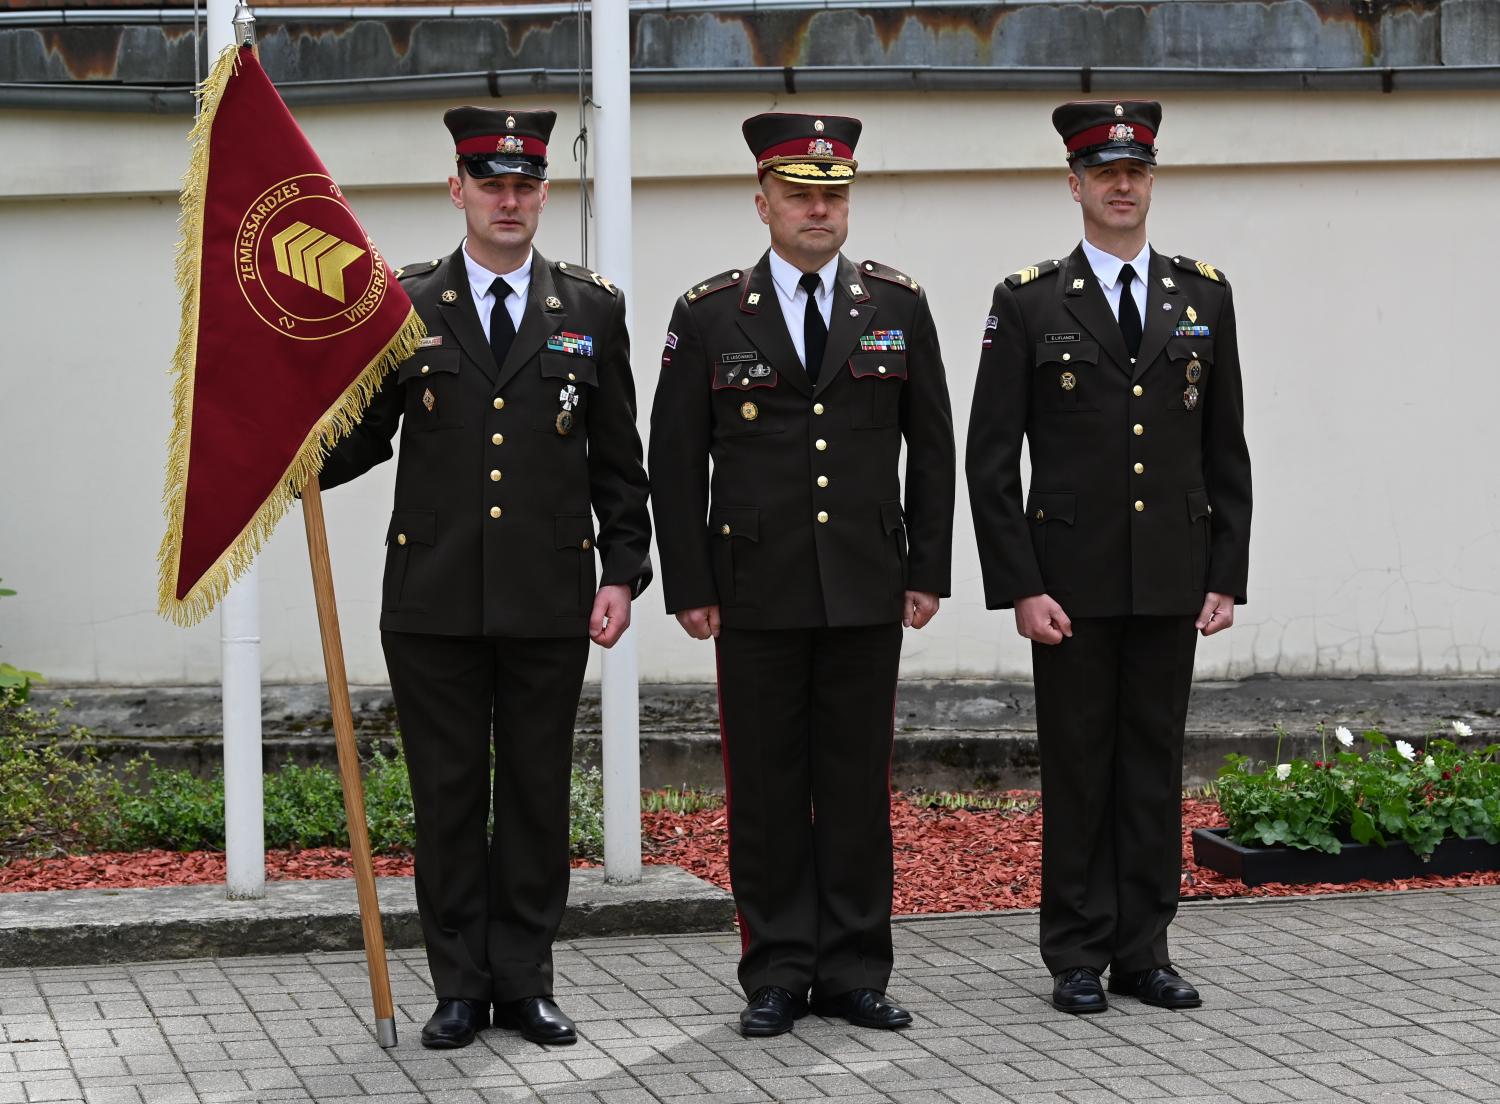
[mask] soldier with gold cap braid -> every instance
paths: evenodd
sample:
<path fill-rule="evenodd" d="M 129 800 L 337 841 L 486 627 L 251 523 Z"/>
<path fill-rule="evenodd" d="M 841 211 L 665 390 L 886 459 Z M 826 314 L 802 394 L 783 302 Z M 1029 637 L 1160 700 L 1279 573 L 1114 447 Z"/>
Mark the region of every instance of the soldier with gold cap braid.
<path fill-rule="evenodd" d="M 448 181 L 452 203 L 464 213 L 468 237 L 450 256 L 403 268 L 400 279 L 430 332 L 418 353 L 388 377 L 362 422 L 330 455 L 321 480 L 330 488 L 389 458 L 397 428 L 403 434 L 389 529 L 380 627 L 416 806 L 416 896 L 438 1007 L 421 1034 L 430 1048 L 465 1047 L 490 1020 L 545 1045 L 574 1043 L 575 1027 L 554 1001 L 551 944 L 560 923 L 569 885 L 569 806 L 572 736 L 590 640 L 610 648 L 629 624 L 632 601 L 651 579 L 646 481 L 637 429 L 623 297 L 598 273 L 545 258 L 531 246 L 547 196 L 547 148 L 554 112 L 462 107 L 445 113 L 458 167 Z"/>
<path fill-rule="evenodd" d="M 948 594 L 955 459 L 944 367 L 930 310 L 916 280 L 876 261 L 852 262 L 842 255 L 860 122 L 846 117 L 767 113 L 745 121 L 742 132 L 758 164 L 757 211 L 770 232 L 771 248 L 752 268 L 730 270 L 689 287 L 674 307 L 653 408 L 649 464 L 667 607 L 693 637 L 716 640 L 730 838 L 730 869 L 744 943 L 738 976 L 749 999 L 739 1023 L 746 1036 L 780 1035 L 809 1010 L 875 1028 L 902 1028 L 912 1018 L 884 995 L 892 967 L 889 777 L 894 699 L 903 625 L 921 629 Z M 907 450 L 904 503 L 900 465 L 903 440 Z"/>
<path fill-rule="evenodd" d="M 1099 1012 L 1108 1006 L 1100 975 L 1109 969 L 1109 991 L 1168 1008 L 1197 1007 L 1200 994 L 1172 968 L 1166 932 L 1177 908 L 1180 874 L 1180 790 L 1184 731 L 1197 632 L 1208 636 L 1232 625 L 1235 604 L 1245 602 L 1251 507 L 1251 485 L 1233 302 L 1228 283 L 1214 265 L 1152 250 L 1146 233 L 1161 108 L 1151 101 L 1065 103 L 1052 118 L 1067 147 L 1070 189 L 1083 214 L 1084 239 L 1070 256 L 1023 268 L 997 285 L 983 338 L 967 448 L 967 474 L 988 608 L 1015 608 L 1017 631 L 1032 643 L 1044 805 L 1041 953 L 1054 978 L 1053 1003 L 1067 1013 Z M 1023 438 L 1030 444 L 1031 488 L 1024 510 L 1019 467 Z"/>

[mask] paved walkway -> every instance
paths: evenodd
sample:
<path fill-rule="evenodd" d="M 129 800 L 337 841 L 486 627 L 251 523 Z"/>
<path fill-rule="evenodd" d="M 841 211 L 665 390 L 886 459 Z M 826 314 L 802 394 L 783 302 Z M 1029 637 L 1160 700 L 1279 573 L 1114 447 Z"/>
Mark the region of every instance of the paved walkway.
<path fill-rule="evenodd" d="M 382 1052 L 368 1034 L 369 1002 L 361 957 L 347 953 L 0 971 L 0 1104 L 41 1101 L 144 1104 L 286 1101 L 472 1104 L 478 1101 L 614 1104 L 711 1098 L 717 1104 L 757 1101 L 1040 1102 L 1315 1100 L 1461 1102 L 1500 1101 L 1500 888 L 1187 905 L 1174 929 L 1180 967 L 1203 987 L 1207 1007 L 1195 1013 L 1169 1013 L 1122 1000 L 1106 1015 L 1077 1019 L 1053 1012 L 1035 949 L 1036 915 L 1025 913 L 911 920 L 897 927 L 898 973 L 890 991 L 919 1017 L 914 1029 L 892 1036 L 809 1017 L 791 1037 L 746 1041 L 730 1028 L 741 1001 L 733 980 L 738 939 L 722 935 L 581 940 L 559 946 L 559 993 L 585 1037 L 574 1049 L 547 1051 L 493 1030 L 463 1052 L 424 1052 L 416 1033 L 431 1004 L 422 956 L 410 950 L 392 956 L 401 1046 Z"/>

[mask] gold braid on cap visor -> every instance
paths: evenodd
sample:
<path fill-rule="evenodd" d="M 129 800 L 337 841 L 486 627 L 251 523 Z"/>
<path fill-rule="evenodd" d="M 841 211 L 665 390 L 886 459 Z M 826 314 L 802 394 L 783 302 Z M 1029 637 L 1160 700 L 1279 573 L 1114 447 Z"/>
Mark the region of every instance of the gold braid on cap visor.
<path fill-rule="evenodd" d="M 815 162 L 799 157 L 770 158 L 758 164 L 758 171 L 763 173 L 768 171 L 787 179 L 798 180 L 833 180 L 846 182 L 854 179 L 858 161 L 821 161 Z"/>

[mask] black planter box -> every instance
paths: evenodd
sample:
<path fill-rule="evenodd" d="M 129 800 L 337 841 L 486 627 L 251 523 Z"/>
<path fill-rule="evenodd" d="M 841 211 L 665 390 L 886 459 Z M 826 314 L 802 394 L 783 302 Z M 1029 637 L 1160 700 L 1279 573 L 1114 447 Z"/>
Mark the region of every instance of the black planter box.
<path fill-rule="evenodd" d="M 1424 875 L 1448 875 L 1500 869 L 1500 844 L 1487 844 L 1481 838 L 1444 839 L 1425 863 L 1404 842 L 1390 842 L 1386 846 L 1345 843 L 1339 855 L 1281 847 L 1247 847 L 1228 840 L 1226 828 L 1198 828 L 1192 833 L 1194 863 L 1253 886 L 1271 882 L 1299 884 L 1395 880 Z"/>

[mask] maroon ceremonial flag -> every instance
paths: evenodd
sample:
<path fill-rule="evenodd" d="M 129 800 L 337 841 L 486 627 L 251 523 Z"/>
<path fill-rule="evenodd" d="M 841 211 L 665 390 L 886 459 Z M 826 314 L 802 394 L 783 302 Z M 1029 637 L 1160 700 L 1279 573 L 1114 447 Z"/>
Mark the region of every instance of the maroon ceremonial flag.
<path fill-rule="evenodd" d="M 200 91 L 202 111 L 190 137 L 191 161 L 181 197 L 182 236 L 177 258 L 183 317 L 174 362 L 174 425 L 169 444 L 165 498 L 167 529 L 160 551 L 159 608 L 163 615 L 184 626 L 200 621 L 253 559 L 306 481 L 320 470 L 326 451 L 360 417 L 386 370 L 413 353 L 425 330 L 396 279 L 293 119 L 250 48 L 227 48 Z"/>

